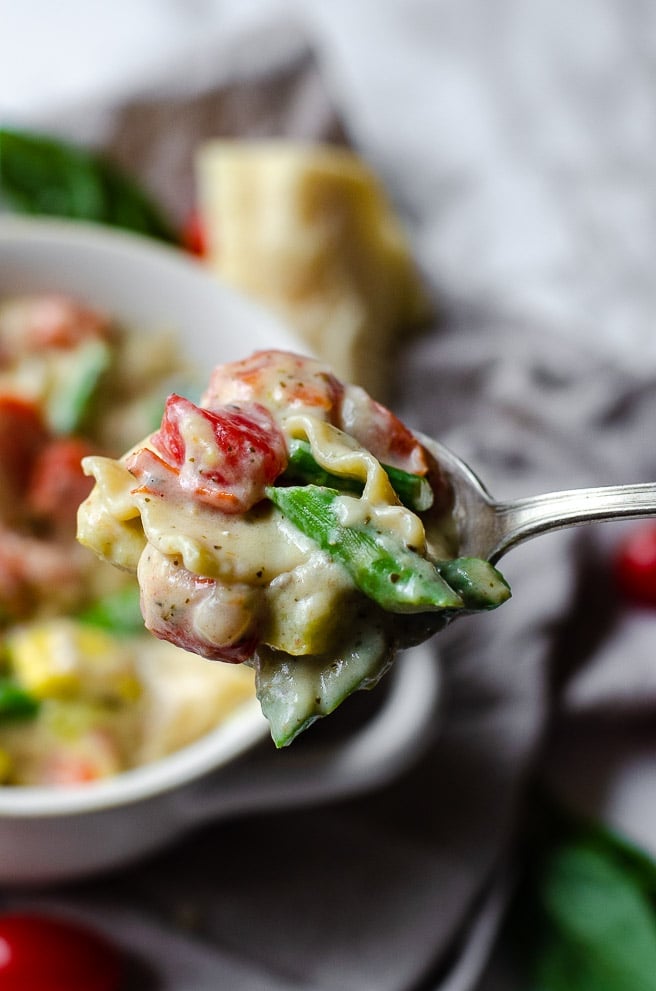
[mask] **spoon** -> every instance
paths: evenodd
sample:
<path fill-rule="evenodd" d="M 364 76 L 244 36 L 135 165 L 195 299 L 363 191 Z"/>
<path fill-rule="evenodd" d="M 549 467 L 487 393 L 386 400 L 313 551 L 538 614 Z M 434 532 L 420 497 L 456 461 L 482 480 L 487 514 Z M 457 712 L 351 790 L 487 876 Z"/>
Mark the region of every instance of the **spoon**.
<path fill-rule="evenodd" d="M 495 563 L 508 551 L 529 538 L 563 528 L 589 523 L 656 516 L 656 482 L 617 485 L 557 491 L 510 501 L 496 501 L 469 466 L 439 442 L 418 433 L 419 440 L 434 456 L 452 488 L 454 499 L 453 513 L 458 530 L 459 553 L 464 556 L 477 556 Z"/>

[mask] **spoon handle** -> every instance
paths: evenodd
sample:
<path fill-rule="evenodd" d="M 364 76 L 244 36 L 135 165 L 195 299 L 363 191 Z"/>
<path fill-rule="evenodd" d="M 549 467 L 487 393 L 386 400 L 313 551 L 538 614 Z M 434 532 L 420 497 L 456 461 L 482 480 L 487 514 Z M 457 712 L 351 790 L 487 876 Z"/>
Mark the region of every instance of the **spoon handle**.
<path fill-rule="evenodd" d="M 656 483 L 638 483 L 632 484 L 568 490 L 529 497 L 505 503 L 497 503 L 494 507 L 497 525 L 497 540 L 489 556 L 490 561 L 496 561 L 512 547 L 529 538 L 558 529 L 587 523 L 656 516 Z"/>

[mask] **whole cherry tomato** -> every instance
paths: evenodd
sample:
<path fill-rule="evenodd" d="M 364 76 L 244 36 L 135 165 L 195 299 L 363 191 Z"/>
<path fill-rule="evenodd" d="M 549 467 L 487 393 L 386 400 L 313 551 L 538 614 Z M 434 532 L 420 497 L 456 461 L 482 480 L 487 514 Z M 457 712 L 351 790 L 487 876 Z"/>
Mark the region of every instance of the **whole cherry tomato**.
<path fill-rule="evenodd" d="M 641 605 L 656 606 L 656 523 L 647 523 L 633 528 L 618 547 L 615 556 L 615 572 L 619 589 L 628 600 Z"/>
<path fill-rule="evenodd" d="M 121 961 L 117 950 L 99 934 L 79 924 L 59 918 L 29 913 L 8 913 L 0 916 L 0 991 L 118 991 L 121 977 Z"/>

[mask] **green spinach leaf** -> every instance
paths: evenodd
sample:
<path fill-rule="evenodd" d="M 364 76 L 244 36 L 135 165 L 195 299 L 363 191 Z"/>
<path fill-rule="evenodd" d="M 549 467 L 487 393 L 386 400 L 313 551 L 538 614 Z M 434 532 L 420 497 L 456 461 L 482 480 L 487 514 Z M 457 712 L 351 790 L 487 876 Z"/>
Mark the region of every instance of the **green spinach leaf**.
<path fill-rule="evenodd" d="M 156 205 L 138 185 L 102 156 L 55 138 L 0 127 L 0 195 L 10 207 L 19 212 L 91 221 L 130 230 L 170 242 L 177 241 L 174 231 Z"/>

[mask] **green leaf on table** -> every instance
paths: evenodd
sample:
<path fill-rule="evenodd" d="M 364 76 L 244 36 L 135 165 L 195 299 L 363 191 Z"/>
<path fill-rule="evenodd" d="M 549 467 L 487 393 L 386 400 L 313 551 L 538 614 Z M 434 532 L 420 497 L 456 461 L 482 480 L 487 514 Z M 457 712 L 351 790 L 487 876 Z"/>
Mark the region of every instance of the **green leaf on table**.
<path fill-rule="evenodd" d="M 174 243 L 178 239 L 158 207 L 139 185 L 102 156 L 52 137 L 0 127 L 0 195 L 12 209 L 23 213 L 91 221 L 130 230 Z"/>
<path fill-rule="evenodd" d="M 546 937 L 537 961 L 535 985 L 541 991 L 653 991 L 656 986 L 656 919 L 649 899 L 634 876 L 617 863 L 610 852 L 584 842 L 559 848 L 548 858 L 544 869 L 541 901 L 546 923 Z"/>
<path fill-rule="evenodd" d="M 525 836 L 525 865 L 501 939 L 501 947 L 508 952 L 521 974 L 521 985 L 528 991 L 656 991 L 656 862 L 627 839 L 599 823 L 575 817 L 542 797 L 535 795 L 529 828 Z"/>

